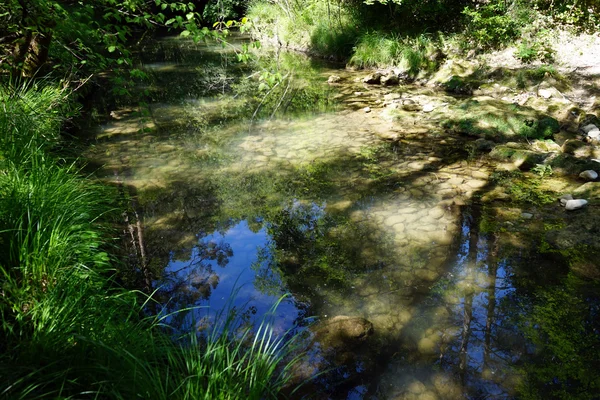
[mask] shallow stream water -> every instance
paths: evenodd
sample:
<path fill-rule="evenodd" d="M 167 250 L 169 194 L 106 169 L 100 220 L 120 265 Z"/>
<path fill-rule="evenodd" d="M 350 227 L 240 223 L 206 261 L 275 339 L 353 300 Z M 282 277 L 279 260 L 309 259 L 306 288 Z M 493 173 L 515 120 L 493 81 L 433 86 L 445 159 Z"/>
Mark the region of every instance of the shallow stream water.
<path fill-rule="evenodd" d="M 97 176 L 126 188 L 143 224 L 146 267 L 151 271 L 151 284 L 169 322 L 181 331 L 204 330 L 222 307 L 235 307 L 249 324 L 259 321 L 284 294 L 289 293 L 274 312 L 276 332 L 318 332 L 318 325 L 340 316 L 365 318 L 373 325 L 372 334 L 328 348 L 328 342 L 312 348 L 313 355 L 297 372 L 297 380 L 307 379 L 319 371 L 326 371 L 294 395 L 300 397 L 343 399 L 490 399 L 524 397 L 563 386 L 559 371 L 565 364 L 551 352 L 577 352 L 580 347 L 559 335 L 562 330 L 575 341 L 598 334 L 598 291 L 576 281 L 563 260 L 540 250 L 540 242 L 527 242 L 498 228 L 478 199 L 489 190 L 491 177 L 498 166 L 473 151 L 468 139 L 444 131 L 441 121 L 471 99 L 451 96 L 431 88 L 417 86 L 383 87 L 362 84 L 356 73 L 291 54 L 265 53 L 249 66 L 236 63 L 232 46 L 195 44 L 177 39 L 164 39 L 141 49 L 142 67 L 153 79 L 137 88 L 146 91 L 146 104 L 117 108 L 97 130 L 94 141 L 84 155 L 98 169 Z M 408 98 L 435 106 L 432 113 L 410 112 L 384 104 Z M 343 81 L 329 86 L 327 79 L 332 73 L 341 76 Z M 592 365 L 582 367 L 594 381 Z M 579 321 L 564 327 L 565 319 Z M 556 348 L 543 346 L 556 340 Z"/>

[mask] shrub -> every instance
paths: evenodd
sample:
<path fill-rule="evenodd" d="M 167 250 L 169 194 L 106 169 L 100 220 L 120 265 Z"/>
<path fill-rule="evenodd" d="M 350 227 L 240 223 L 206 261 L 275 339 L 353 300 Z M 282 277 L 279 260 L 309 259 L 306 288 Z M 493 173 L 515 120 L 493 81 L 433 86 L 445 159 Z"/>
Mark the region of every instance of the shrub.
<path fill-rule="evenodd" d="M 520 33 L 520 28 L 519 24 L 515 18 L 508 14 L 504 1 L 495 0 L 483 5 L 479 4 L 473 8 L 469 7 L 465 8 L 463 12 L 467 19 L 467 32 L 477 44 L 485 48 L 496 48 L 506 44 L 518 37 Z"/>

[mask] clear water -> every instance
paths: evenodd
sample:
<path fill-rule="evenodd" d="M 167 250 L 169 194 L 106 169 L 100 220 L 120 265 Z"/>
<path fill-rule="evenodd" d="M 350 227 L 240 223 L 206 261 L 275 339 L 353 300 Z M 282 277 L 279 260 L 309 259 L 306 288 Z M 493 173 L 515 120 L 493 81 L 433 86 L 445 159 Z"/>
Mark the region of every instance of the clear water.
<path fill-rule="evenodd" d="M 537 398 L 564 389 L 593 399 L 599 383 L 595 372 L 598 350 L 579 357 L 585 346 L 598 346 L 598 291 L 595 282 L 582 282 L 570 272 L 565 258 L 541 250 L 540 238 L 514 233 L 504 225 L 494 224 L 491 211 L 476 200 L 490 188 L 490 177 L 497 166 L 469 151 L 466 139 L 446 133 L 441 127 L 441 120 L 465 101 L 425 88 L 405 86 L 393 90 L 363 86 L 351 72 L 289 54 L 262 54 L 254 65 L 242 66 L 234 62 L 230 48 L 166 39 L 142 49 L 143 66 L 154 79 L 139 86 L 147 92 L 144 104 L 115 109 L 110 120 L 100 126 L 85 157 L 99 167 L 98 176 L 122 185 L 143 223 L 145 255 L 158 300 L 169 323 L 181 331 L 207 329 L 223 308 L 234 308 L 246 323 L 257 323 L 284 294 L 289 294 L 274 311 L 276 332 L 297 331 L 318 332 L 318 323 L 338 316 L 361 317 L 373 323 L 373 334 L 365 340 L 326 351 L 326 342 L 310 349 L 309 371 L 328 371 L 305 385 L 295 397 L 365 399 Z M 428 115 L 380 107 L 396 95 L 434 104 L 436 110 Z M 268 80 L 276 65 L 284 79 L 261 91 L 259 84 Z M 327 85 L 327 77 L 334 72 L 344 78 L 341 84 Z"/>

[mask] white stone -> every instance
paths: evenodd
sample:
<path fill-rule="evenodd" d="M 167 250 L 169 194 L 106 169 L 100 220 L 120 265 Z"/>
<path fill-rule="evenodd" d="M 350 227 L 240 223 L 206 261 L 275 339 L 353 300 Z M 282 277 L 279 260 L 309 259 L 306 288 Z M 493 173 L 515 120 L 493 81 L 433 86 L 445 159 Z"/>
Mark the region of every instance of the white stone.
<path fill-rule="evenodd" d="M 600 129 L 596 128 L 597 129 L 593 129 L 586 133 L 589 138 L 596 139 L 600 138 Z"/>
<path fill-rule="evenodd" d="M 364 110 L 365 113 L 367 113 L 371 112 L 371 108 L 369 107 L 365 107 Z"/>
<path fill-rule="evenodd" d="M 542 89 L 538 90 L 538 95 L 543 98 L 546 99 L 548 99 L 552 97 L 552 93 L 550 90 L 546 89 Z"/>
<path fill-rule="evenodd" d="M 529 219 L 533 218 L 533 214 L 531 213 L 524 212 L 520 214 L 523 219 Z"/>
<path fill-rule="evenodd" d="M 590 132 L 595 130 L 599 130 L 599 129 L 596 125 L 592 124 L 588 124 L 580 129 L 584 134 L 588 134 Z"/>
<path fill-rule="evenodd" d="M 425 104 L 422 109 L 423 112 L 426 113 L 432 112 L 434 110 L 434 106 L 431 104 Z"/>
<path fill-rule="evenodd" d="M 572 200 L 568 200 L 565 205 L 565 209 L 568 211 L 571 211 L 580 209 L 587 205 L 588 201 L 584 199 L 576 199 Z"/>
<path fill-rule="evenodd" d="M 587 180 L 594 180 L 598 178 L 598 173 L 593 170 L 588 170 L 581 172 L 579 175 L 579 177 Z"/>

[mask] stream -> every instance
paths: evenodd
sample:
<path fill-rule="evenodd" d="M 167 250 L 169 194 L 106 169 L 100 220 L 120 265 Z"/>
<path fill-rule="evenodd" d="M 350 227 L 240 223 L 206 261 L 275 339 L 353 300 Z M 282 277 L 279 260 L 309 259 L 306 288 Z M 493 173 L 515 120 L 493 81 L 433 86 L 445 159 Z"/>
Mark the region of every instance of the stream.
<path fill-rule="evenodd" d="M 510 227 L 529 225 L 528 219 L 504 224 L 496 222 L 496 210 L 480 200 L 493 189 L 493 180 L 506 171 L 472 146 L 473 139 L 449 132 L 443 123 L 473 101 L 472 97 L 452 95 L 438 89 L 415 84 L 390 87 L 364 84 L 360 78 L 365 75 L 296 54 L 262 51 L 248 65 L 236 62 L 234 51 L 244 41 L 235 38 L 229 45 L 197 44 L 174 37 L 147 44 L 140 50 L 141 68 L 152 78 L 135 88 L 146 96 L 143 104 L 118 106 L 93 132 L 94 138 L 83 155 L 100 179 L 124 187 L 143 225 L 144 262 L 166 321 L 179 332 L 204 331 L 218 316 L 218 309 L 233 308 L 244 324 L 259 324 L 265 315 L 271 315 L 276 333 L 305 335 L 313 342 L 307 359 L 300 362 L 294 373 L 295 382 L 307 382 L 291 398 L 344 399 L 465 399 L 560 398 L 572 393 L 597 399 L 600 296 L 597 282 L 580 278 L 569 269 L 569 258 L 546 250 L 542 238 Z M 433 106 L 431 113 L 404 110 L 392 104 L 405 99 Z M 528 208 L 512 205 L 501 206 L 520 215 Z M 345 332 L 327 331 L 328 320 Z M 329 75 L 340 75 L 339 83 L 327 84 Z"/>

